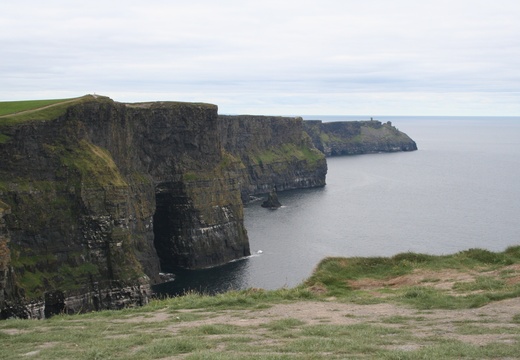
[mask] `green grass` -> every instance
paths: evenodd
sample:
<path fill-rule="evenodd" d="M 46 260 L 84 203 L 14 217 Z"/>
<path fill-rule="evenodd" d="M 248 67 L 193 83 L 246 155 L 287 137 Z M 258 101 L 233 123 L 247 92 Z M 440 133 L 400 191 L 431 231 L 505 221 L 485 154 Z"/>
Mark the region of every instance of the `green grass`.
<path fill-rule="evenodd" d="M 249 155 L 252 159 L 261 166 L 270 164 L 281 163 L 285 164 L 285 163 L 293 161 L 306 161 L 311 166 L 317 165 L 319 161 L 324 159 L 324 155 L 319 151 L 315 149 L 312 149 L 306 145 L 298 146 L 294 144 L 283 144 L 280 146 L 270 148 L 261 152 L 257 152 Z"/>
<path fill-rule="evenodd" d="M 326 258 L 318 266 L 316 270 L 306 282 L 306 287 L 324 290 L 326 295 L 338 297 L 353 302 L 367 304 L 382 301 L 380 297 L 371 296 L 369 291 L 352 287 L 352 283 L 369 279 L 384 284 L 391 279 L 411 274 L 418 271 L 433 271 L 449 269 L 455 271 L 466 272 L 473 271 L 482 272 L 494 270 L 504 266 L 520 263 L 520 246 L 511 247 L 500 253 L 496 253 L 480 249 L 472 249 L 451 255 L 439 256 L 411 253 L 403 253 L 390 258 L 379 257 L 367 258 Z M 378 292 L 384 296 L 385 302 L 389 299 L 424 309 L 438 308 L 455 309 L 479 307 L 493 301 L 520 296 L 520 284 L 507 285 L 503 279 L 486 276 L 478 276 L 473 282 L 458 282 L 454 284 L 453 291 L 466 294 L 456 295 L 429 286 L 404 286 L 396 288 L 389 286 L 381 286 Z M 507 271 L 503 276 L 508 276 Z"/>
<path fill-rule="evenodd" d="M 464 296 L 456 296 L 450 295 L 443 291 L 428 287 L 415 286 L 403 289 L 395 298 L 396 301 L 413 306 L 421 310 L 434 309 L 459 309 L 476 308 L 485 305 L 493 300 L 485 294 L 471 294 Z"/>
<path fill-rule="evenodd" d="M 516 267 L 504 267 L 520 263 L 520 247 L 512 247 L 500 254 L 474 249 L 447 256 L 433 256 L 410 253 L 400 254 L 390 258 L 328 258 L 321 263 L 307 282 L 295 288 L 270 291 L 255 289 L 229 292 L 213 296 L 191 293 L 178 297 L 152 301 L 143 307 L 70 316 L 58 316 L 45 320 L 0 320 L 0 359 L 34 358 L 43 359 L 137 359 L 141 360 L 175 358 L 192 359 L 364 359 L 368 358 L 389 359 L 517 358 L 520 351 L 520 313 L 514 312 L 509 319 L 499 321 L 492 311 L 484 317 L 474 317 L 469 320 L 464 314 L 451 321 L 440 318 L 432 309 L 470 309 L 497 300 L 520 296 L 518 285 L 508 285 L 507 276 L 517 276 Z M 318 323 L 319 318 L 298 318 L 294 316 L 270 315 L 272 306 L 297 303 L 300 307 L 307 301 L 321 302 L 341 318 L 359 322 L 350 324 Z M 353 302 L 366 304 L 384 302 L 393 305 L 417 308 L 402 314 L 373 316 L 370 321 L 362 321 L 366 315 L 340 309 L 340 302 Z M 386 280 L 422 272 L 437 281 L 394 287 L 384 285 Z M 447 272 L 471 274 L 473 281 L 454 281 L 451 289 L 434 287 L 444 281 Z M 378 288 L 367 291 L 349 288 L 347 280 L 367 280 L 382 281 Z M 468 335 L 483 339 L 493 336 L 500 340 L 475 343 L 464 340 Z M 221 316 L 231 316 L 232 322 L 223 322 Z M 257 317 L 258 311 L 262 311 L 263 317 Z M 442 270 L 442 274 L 435 275 L 436 270 Z"/>
<path fill-rule="evenodd" d="M 0 102 L 0 116 L 19 113 L 20 112 L 29 110 L 33 110 L 47 106 L 57 104 L 66 101 L 73 100 L 71 99 L 50 99 L 48 100 L 38 100 L 16 101 L 12 101 Z"/>
<path fill-rule="evenodd" d="M 60 156 L 62 162 L 64 166 L 75 168 L 81 173 L 83 183 L 91 183 L 104 185 L 121 186 L 128 186 L 122 177 L 117 166 L 108 151 L 93 144 L 85 140 L 81 140 L 74 149 L 67 149 L 57 146 L 47 146 L 48 151 L 54 152 Z"/>
<path fill-rule="evenodd" d="M 0 127 L 5 126 L 34 121 L 46 121 L 58 118 L 60 116 L 65 114 L 68 108 L 72 105 L 93 100 L 95 98 L 91 95 L 86 95 L 81 97 L 68 99 L 44 100 L 9 102 L 0 102 Z M 98 97 L 98 100 L 106 100 L 109 98 L 103 97 Z M 7 141 L 4 134 L 4 140 L 0 136 L 0 141 Z"/>
<path fill-rule="evenodd" d="M 302 287 L 297 287 L 290 289 L 283 289 L 268 291 L 260 289 L 251 289 L 239 291 L 231 291 L 226 293 L 209 296 L 198 293 L 189 293 L 183 296 L 162 300 L 160 303 L 174 310 L 185 309 L 201 309 L 210 308 L 214 311 L 233 309 L 253 309 L 265 308 L 266 304 L 284 301 L 311 300 L 316 299 L 316 295 L 307 289 Z"/>

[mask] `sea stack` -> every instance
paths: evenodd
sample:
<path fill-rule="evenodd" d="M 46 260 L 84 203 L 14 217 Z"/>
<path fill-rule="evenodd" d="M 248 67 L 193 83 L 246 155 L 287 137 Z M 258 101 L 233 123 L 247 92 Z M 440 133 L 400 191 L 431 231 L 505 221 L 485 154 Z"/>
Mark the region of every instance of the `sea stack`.
<path fill-rule="evenodd" d="M 273 189 L 269 194 L 267 200 L 263 202 L 261 206 L 267 208 L 272 209 L 276 209 L 282 206 L 278 199 L 276 191 Z"/>

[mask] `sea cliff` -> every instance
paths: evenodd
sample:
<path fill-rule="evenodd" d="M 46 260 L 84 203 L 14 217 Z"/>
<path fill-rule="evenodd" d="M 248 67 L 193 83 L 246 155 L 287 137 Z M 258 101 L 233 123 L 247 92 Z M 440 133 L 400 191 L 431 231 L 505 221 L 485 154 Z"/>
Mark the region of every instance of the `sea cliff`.
<path fill-rule="evenodd" d="M 311 140 L 304 130 L 304 123 L 301 117 L 284 117 L 243 115 L 239 116 L 228 116 L 220 115 L 219 121 L 221 141 L 226 151 L 231 154 L 243 164 L 244 174 L 244 180 L 240 183 L 241 194 L 244 201 L 248 201 L 249 196 L 268 193 L 274 189 L 278 191 L 324 186 L 327 169 L 325 157 L 316 149 Z"/>
<path fill-rule="evenodd" d="M 349 155 L 373 153 L 384 152 L 409 151 L 417 150 L 417 145 L 410 137 L 393 126 L 391 122 L 383 123 L 377 120 L 360 121 L 323 122 L 320 120 L 304 121 L 305 130 L 311 138 L 315 147 L 321 151 L 327 156 Z"/>
<path fill-rule="evenodd" d="M 120 308 L 146 303 L 151 294 L 150 285 L 158 282 L 161 266 L 200 268 L 218 265 L 250 254 L 249 243 L 243 221 L 243 204 L 251 195 L 265 193 L 275 188 L 279 190 L 325 185 L 326 164 L 323 154 L 316 150 L 306 133 L 301 118 L 239 117 L 219 116 L 217 106 L 211 104 L 166 102 L 122 104 L 105 97 L 88 95 L 34 111 L 27 111 L 0 117 L 0 318 L 12 317 L 39 318 L 58 313 Z"/>

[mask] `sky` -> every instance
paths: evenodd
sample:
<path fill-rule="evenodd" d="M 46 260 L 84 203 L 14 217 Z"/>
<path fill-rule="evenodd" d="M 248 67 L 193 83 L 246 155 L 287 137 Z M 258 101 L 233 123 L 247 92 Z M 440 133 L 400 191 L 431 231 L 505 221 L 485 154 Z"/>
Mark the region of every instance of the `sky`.
<path fill-rule="evenodd" d="M 520 1 L 516 0 L 254 0 L 179 0 L 119 1 L 4 0 L 0 2 L 0 101 L 66 98 L 96 93 L 123 102 L 160 101 L 181 101 L 213 103 L 219 105 L 219 114 L 310 115 L 409 115 L 520 116 Z"/>

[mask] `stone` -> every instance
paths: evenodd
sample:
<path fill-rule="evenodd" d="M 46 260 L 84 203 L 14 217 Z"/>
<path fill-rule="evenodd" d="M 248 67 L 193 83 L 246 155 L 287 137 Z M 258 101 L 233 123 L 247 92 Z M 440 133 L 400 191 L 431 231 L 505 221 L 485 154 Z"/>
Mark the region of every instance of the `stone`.
<path fill-rule="evenodd" d="M 279 202 L 277 194 L 275 190 L 272 190 L 268 195 L 268 196 L 267 200 L 262 203 L 261 206 L 265 208 L 274 209 L 276 209 L 282 206 L 283 205 Z"/>

